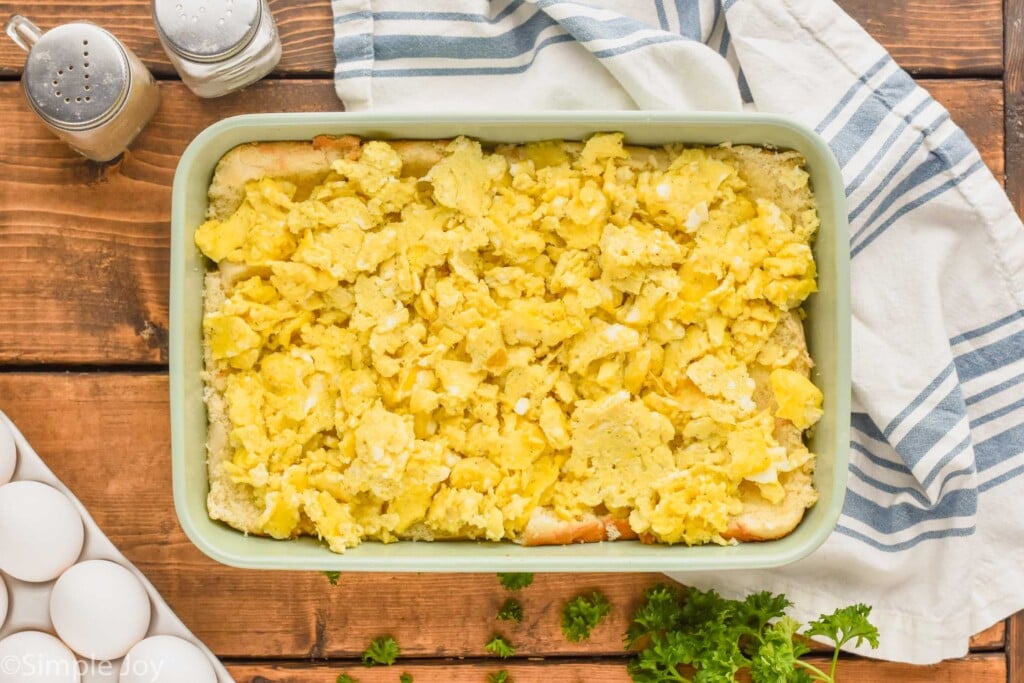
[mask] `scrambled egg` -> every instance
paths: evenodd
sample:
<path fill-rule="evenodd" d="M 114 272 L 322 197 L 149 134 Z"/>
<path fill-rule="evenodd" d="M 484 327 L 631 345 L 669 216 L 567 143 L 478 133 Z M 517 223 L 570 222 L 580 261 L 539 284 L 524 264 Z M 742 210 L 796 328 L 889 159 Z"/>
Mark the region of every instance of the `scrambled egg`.
<path fill-rule="evenodd" d="M 203 319 L 214 369 L 226 376 L 232 479 L 254 497 L 264 533 L 281 539 L 312 531 L 339 553 L 364 539 L 431 538 L 517 539 L 538 506 L 569 522 L 599 513 L 627 519 L 633 531 L 666 543 L 723 542 L 721 534 L 741 508 L 740 485 L 756 485 L 770 502 L 783 497 L 778 475 L 808 461 L 807 449 L 781 447 L 772 434 L 777 418 L 807 429 L 821 416 L 822 393 L 803 375 L 786 367 L 793 354 L 771 339 L 777 323 L 815 290 L 815 267 L 809 245 L 818 224 L 813 210 L 794 217 L 752 192 L 720 148 L 670 148 L 664 168 L 632 162 L 619 134 L 594 135 L 582 148 L 550 141 L 489 153 L 471 139 L 456 138 L 424 178 L 403 176 L 401 155 L 385 142 L 366 142 L 357 161 L 335 161 L 332 174 L 309 192 L 284 179 L 265 178 L 248 184 L 244 201 L 231 217 L 201 225 L 194 241 L 212 261 L 245 268 L 221 306 Z M 751 366 L 767 366 L 777 411 L 756 407 Z M 806 188 L 807 175 L 795 165 L 785 183 Z"/>

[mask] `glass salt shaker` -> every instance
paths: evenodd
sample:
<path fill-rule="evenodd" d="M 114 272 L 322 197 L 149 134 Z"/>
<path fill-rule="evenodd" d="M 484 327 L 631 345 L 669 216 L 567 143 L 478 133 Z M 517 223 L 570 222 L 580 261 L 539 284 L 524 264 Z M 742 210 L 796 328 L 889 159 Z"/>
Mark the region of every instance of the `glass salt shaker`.
<path fill-rule="evenodd" d="M 154 22 L 162 45 L 185 85 L 198 96 L 208 98 L 221 96 L 245 87 L 267 75 L 277 64 L 281 56 L 281 46 L 274 21 L 267 0 L 153 0 Z"/>
<path fill-rule="evenodd" d="M 22 87 L 29 104 L 48 129 L 78 152 L 94 161 L 108 161 L 122 153 L 156 112 L 160 101 L 158 85 L 142 62 L 113 35 L 95 24 L 84 22 L 64 24 L 44 33 L 24 16 L 12 15 L 6 26 L 6 32 L 28 55 L 22 78 Z"/>

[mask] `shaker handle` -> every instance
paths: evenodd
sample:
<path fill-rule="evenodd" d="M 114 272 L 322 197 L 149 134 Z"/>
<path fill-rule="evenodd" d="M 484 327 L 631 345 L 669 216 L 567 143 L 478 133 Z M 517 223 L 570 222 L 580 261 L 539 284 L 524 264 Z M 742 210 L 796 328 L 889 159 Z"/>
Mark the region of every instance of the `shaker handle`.
<path fill-rule="evenodd" d="M 41 30 L 32 22 L 24 16 L 17 14 L 13 14 L 9 19 L 5 28 L 7 35 L 20 47 L 27 52 L 36 44 L 43 34 Z"/>

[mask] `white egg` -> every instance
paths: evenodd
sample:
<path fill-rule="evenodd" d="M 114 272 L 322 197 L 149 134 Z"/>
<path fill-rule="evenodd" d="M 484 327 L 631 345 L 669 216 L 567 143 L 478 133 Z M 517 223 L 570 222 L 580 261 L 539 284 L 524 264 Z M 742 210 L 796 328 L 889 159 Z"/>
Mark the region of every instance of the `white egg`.
<path fill-rule="evenodd" d="M 13 434 L 3 419 L 0 419 L 0 485 L 6 484 L 12 480 L 17 462 L 17 451 Z"/>
<path fill-rule="evenodd" d="M 75 563 L 81 553 L 84 541 L 84 525 L 79 512 L 64 494 L 50 486 L 32 481 L 19 481 L 0 486 L 0 569 L 14 578 L 29 582 L 46 582 L 54 579 Z"/>
<path fill-rule="evenodd" d="M 6 683 L 77 683 L 81 680 L 80 665 L 74 654 L 62 643 L 52 635 L 36 631 L 24 631 L 10 636 L 0 642 L 0 679 Z"/>
<path fill-rule="evenodd" d="M 212 683 L 217 683 L 217 675 L 207 655 L 196 646 L 182 639 L 172 636 L 161 635 L 149 638 L 137 644 L 128 654 L 121 666 L 119 683 Z"/>
<path fill-rule="evenodd" d="M 0 576 L 0 628 L 2 628 L 6 620 L 9 604 L 8 590 L 2 576 Z"/>
<path fill-rule="evenodd" d="M 94 560 L 80 563 L 67 570 L 54 585 L 50 600 L 50 615 L 53 626 L 58 636 L 79 655 L 94 660 L 113 660 L 125 656 L 130 649 L 145 637 L 151 621 L 151 603 L 143 585 L 133 573 L 121 565 L 105 560 Z"/>

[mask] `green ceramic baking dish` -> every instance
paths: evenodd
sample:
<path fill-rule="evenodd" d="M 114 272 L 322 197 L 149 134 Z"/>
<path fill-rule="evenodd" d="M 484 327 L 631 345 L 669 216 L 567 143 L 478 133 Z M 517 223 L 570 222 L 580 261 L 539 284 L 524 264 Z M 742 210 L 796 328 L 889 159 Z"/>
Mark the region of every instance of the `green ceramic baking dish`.
<path fill-rule="evenodd" d="M 834 529 L 842 507 L 847 479 L 850 395 L 850 327 L 848 234 L 843 183 L 838 165 L 825 143 L 815 133 L 792 121 L 767 115 L 627 112 L 557 112 L 513 115 L 328 113 L 251 115 L 229 118 L 206 129 L 185 149 L 173 185 L 170 311 L 170 379 L 174 501 L 183 529 L 200 550 L 222 563 L 240 567 L 295 570 L 484 572 L 489 571 L 665 571 L 749 569 L 783 565 L 802 558 L 819 546 Z M 306 140 L 320 134 L 351 134 L 372 139 L 432 139 L 466 135 L 488 142 L 524 142 L 555 138 L 580 139 L 600 131 L 623 131 L 628 143 L 638 145 L 745 143 L 799 150 L 806 158 L 819 208 L 822 226 L 814 248 L 819 271 L 819 291 L 806 303 L 808 344 L 816 365 L 813 378 L 825 394 L 825 415 L 816 428 L 810 447 L 819 455 L 815 478 L 820 499 L 793 533 L 780 540 L 731 546 L 660 546 L 628 541 L 555 547 L 522 547 L 509 543 L 471 542 L 433 542 L 366 543 L 339 556 L 312 539 L 281 541 L 247 536 L 207 517 L 207 483 L 205 447 L 207 420 L 200 374 L 203 362 L 201 331 L 203 278 L 207 265 L 191 238 L 207 209 L 207 191 L 216 163 L 231 147 L 251 141 Z"/>

